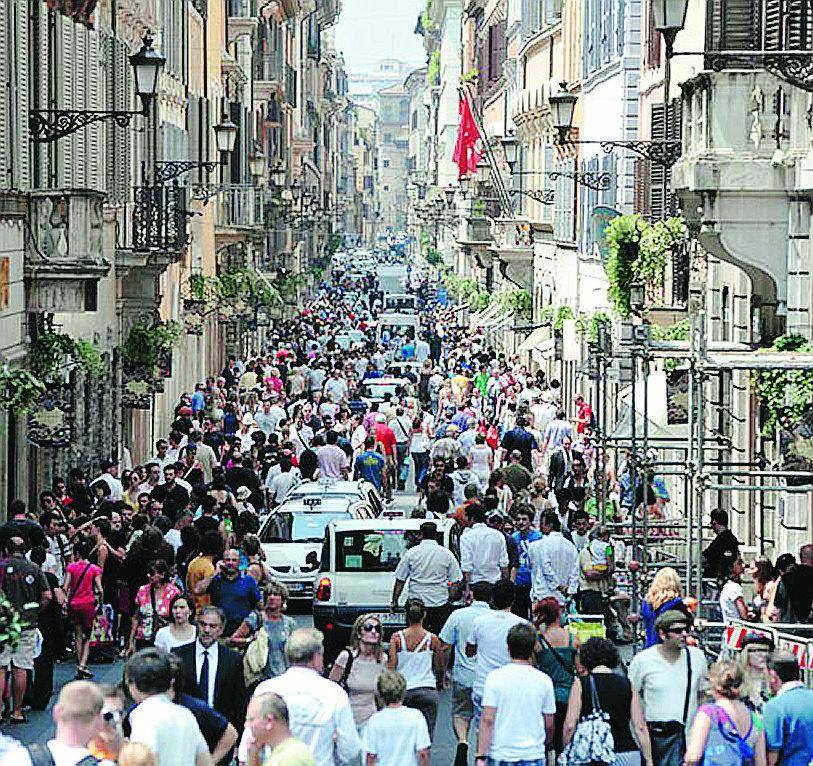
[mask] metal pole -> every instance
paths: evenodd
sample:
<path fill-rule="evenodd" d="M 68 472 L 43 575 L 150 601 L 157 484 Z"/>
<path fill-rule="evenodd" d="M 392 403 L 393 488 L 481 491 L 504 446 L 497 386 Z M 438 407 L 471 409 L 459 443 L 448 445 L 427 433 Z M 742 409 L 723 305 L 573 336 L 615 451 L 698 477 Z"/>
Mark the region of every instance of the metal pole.
<path fill-rule="evenodd" d="M 646 572 L 646 567 L 648 559 L 648 533 L 649 529 L 648 516 L 648 482 L 650 474 L 648 448 L 648 438 L 649 434 L 648 423 L 648 393 L 649 361 L 648 348 L 649 326 L 642 323 L 641 328 L 646 330 L 643 340 L 642 369 L 644 386 L 643 391 L 643 426 L 642 445 L 643 463 L 645 467 L 642 477 L 643 505 L 643 532 L 642 536 L 644 561 L 642 571 Z"/>
<path fill-rule="evenodd" d="M 636 498 L 637 492 L 637 414 L 636 407 L 637 363 L 636 342 L 633 337 L 633 345 L 631 349 L 632 360 L 631 379 L 632 384 L 631 395 L 631 443 L 630 466 L 630 479 L 632 495 L 632 514 L 631 523 L 632 545 L 632 559 L 639 562 L 639 553 L 636 518 L 637 508 Z M 634 614 L 639 613 L 637 571 L 632 571 L 631 576 L 631 607 Z M 635 641 L 632 648 L 635 652 Z"/>
<path fill-rule="evenodd" d="M 698 612 L 697 617 L 701 616 L 702 602 L 702 559 L 703 515 L 705 494 L 704 481 L 705 462 L 704 449 L 704 386 L 703 371 L 696 371 L 696 359 L 703 360 L 705 356 L 705 311 L 697 313 L 697 345 L 694 350 L 692 370 L 695 374 L 694 383 L 697 387 L 696 406 L 697 458 L 695 479 L 696 503 L 696 523 L 698 554 L 696 558 L 697 570 L 696 594 Z"/>

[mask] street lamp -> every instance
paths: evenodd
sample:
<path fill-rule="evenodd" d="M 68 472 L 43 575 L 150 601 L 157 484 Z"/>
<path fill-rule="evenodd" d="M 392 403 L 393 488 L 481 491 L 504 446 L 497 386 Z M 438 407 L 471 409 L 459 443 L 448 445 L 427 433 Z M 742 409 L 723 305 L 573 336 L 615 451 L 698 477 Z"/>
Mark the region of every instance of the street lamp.
<path fill-rule="evenodd" d="M 655 29 L 663 36 L 666 48 L 666 57 L 671 59 L 673 46 L 677 33 L 684 28 L 689 0 L 653 0 L 652 5 L 653 20 Z"/>
<path fill-rule="evenodd" d="M 235 146 L 238 129 L 227 114 L 223 114 L 220 123 L 214 126 L 217 148 L 221 155 L 221 163 L 226 164 L 227 155 L 233 151 Z"/>
<path fill-rule="evenodd" d="M 455 189 L 451 184 L 444 189 L 445 199 L 447 207 L 451 207 L 454 203 Z"/>
<path fill-rule="evenodd" d="M 266 168 L 266 162 L 267 158 L 258 142 L 254 141 L 252 154 L 249 157 L 249 170 L 252 177 L 259 180 L 264 175 Z"/>
<path fill-rule="evenodd" d="M 90 124 L 106 120 L 112 120 L 120 127 L 127 127 L 135 115 L 148 116 L 153 99 L 157 96 L 159 75 L 165 63 L 165 58 L 154 50 L 151 32 L 147 30 L 144 35 L 141 49 L 129 58 L 135 74 L 136 91 L 142 102 L 142 110 L 93 110 L 33 109 L 29 110 L 29 125 L 31 133 L 31 140 L 36 143 L 48 143 L 70 135 Z"/>
<path fill-rule="evenodd" d="M 166 61 L 165 57 L 156 52 L 153 47 L 153 38 L 151 32 L 147 30 L 142 41 L 142 46 L 140 50 L 129 57 L 130 62 L 135 74 L 136 92 L 142 102 L 144 115 L 149 114 L 150 106 L 158 91 L 158 79 Z"/>
<path fill-rule="evenodd" d="M 511 132 L 504 136 L 501 140 L 503 148 L 505 159 L 511 173 L 513 173 L 517 160 L 518 154 L 518 142 L 515 133 Z"/>
<path fill-rule="evenodd" d="M 459 185 L 461 193 L 465 198 L 468 195 L 470 180 L 468 176 L 464 176 L 459 179 Z"/>
<path fill-rule="evenodd" d="M 557 131 L 559 135 L 559 142 L 563 144 L 566 142 L 571 129 L 577 100 L 577 96 L 566 91 L 564 82 L 560 91 L 556 94 L 550 96 L 549 99 L 554 127 Z"/>
<path fill-rule="evenodd" d="M 483 184 L 487 183 L 490 177 L 490 166 L 484 157 L 479 162 L 476 169 L 476 179 L 478 183 Z"/>
<path fill-rule="evenodd" d="M 645 288 L 643 283 L 637 281 L 630 284 L 629 291 L 629 300 L 631 311 L 638 316 L 643 311 L 645 304 Z"/>

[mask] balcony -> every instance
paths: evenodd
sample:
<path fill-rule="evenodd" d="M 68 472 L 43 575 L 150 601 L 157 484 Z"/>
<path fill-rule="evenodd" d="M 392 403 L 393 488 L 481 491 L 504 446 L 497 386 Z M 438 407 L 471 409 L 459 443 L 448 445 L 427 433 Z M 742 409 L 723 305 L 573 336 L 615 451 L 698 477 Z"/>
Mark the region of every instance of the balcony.
<path fill-rule="evenodd" d="M 813 157 L 808 153 L 809 131 L 806 121 L 808 94 L 787 84 L 763 69 L 741 69 L 704 72 L 683 84 L 683 154 L 672 170 L 672 185 L 687 216 L 694 217 L 702 246 L 710 253 L 744 270 L 752 278 L 754 294 L 761 296 L 764 304 L 782 309 L 787 299 L 788 254 L 797 233 L 789 228 L 799 215 L 799 196 L 813 193 Z"/>
<path fill-rule="evenodd" d="M 228 19 L 227 18 L 228 41 L 231 46 L 239 37 L 253 34 L 259 27 L 258 0 L 227 0 L 226 7 Z"/>
<path fill-rule="evenodd" d="M 332 26 L 336 21 L 341 9 L 340 0 L 317 0 L 317 12 L 320 23 L 324 26 Z"/>
<path fill-rule="evenodd" d="M 521 285 L 524 289 L 531 290 L 533 285 L 534 233 L 531 228 L 530 224 L 508 219 L 498 219 L 495 223 L 493 241 L 488 248 L 494 257 L 500 261 L 500 274 L 516 285 Z M 544 227 L 549 230 L 549 226 Z"/>
<path fill-rule="evenodd" d="M 285 89 L 285 64 L 281 50 L 276 52 L 254 55 L 254 97 L 256 101 L 268 101 L 279 95 L 284 95 Z"/>
<path fill-rule="evenodd" d="M 103 257 L 103 194 L 89 190 L 34 190 L 29 197 L 29 212 L 31 224 L 31 241 L 37 244 L 27 255 L 24 269 L 28 287 L 28 310 L 32 312 L 81 312 L 94 309 L 96 289 L 99 279 L 108 273 L 110 265 Z"/>
<path fill-rule="evenodd" d="M 249 238 L 263 238 L 265 234 L 265 190 L 249 185 L 233 185 L 224 187 L 218 196 L 216 223 L 216 235 L 220 241 L 243 241 Z"/>

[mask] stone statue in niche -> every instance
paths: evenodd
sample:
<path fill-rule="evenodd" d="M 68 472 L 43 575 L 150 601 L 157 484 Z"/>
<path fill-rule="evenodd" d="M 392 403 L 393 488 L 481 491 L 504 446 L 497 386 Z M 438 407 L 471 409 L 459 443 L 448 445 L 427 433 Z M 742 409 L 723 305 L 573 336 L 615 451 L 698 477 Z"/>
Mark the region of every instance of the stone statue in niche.
<path fill-rule="evenodd" d="M 89 254 L 92 259 L 99 261 L 102 257 L 103 206 L 101 200 L 91 198 L 89 206 Z"/>

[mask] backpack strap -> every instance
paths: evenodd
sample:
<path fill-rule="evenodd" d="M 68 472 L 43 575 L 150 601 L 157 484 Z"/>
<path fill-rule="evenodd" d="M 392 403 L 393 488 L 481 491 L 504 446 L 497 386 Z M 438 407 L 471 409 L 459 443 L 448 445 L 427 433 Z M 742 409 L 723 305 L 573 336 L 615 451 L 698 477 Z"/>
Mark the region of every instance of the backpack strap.
<path fill-rule="evenodd" d="M 692 673 L 689 647 L 685 646 L 686 666 L 686 684 L 687 682 L 682 721 L 687 726 L 688 718 L 688 713 L 691 690 Z"/>
<path fill-rule="evenodd" d="M 346 690 L 347 688 L 347 681 L 352 670 L 354 660 L 355 656 L 349 646 L 345 651 L 347 655 L 347 659 L 343 669 L 342 675 L 339 681 L 339 685 Z"/>
<path fill-rule="evenodd" d="M 55 766 L 55 761 L 50 749 L 47 744 L 39 743 L 36 743 L 26 746 L 32 765 L 33 766 Z"/>

